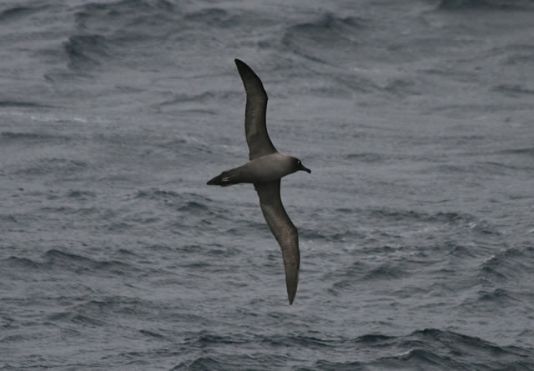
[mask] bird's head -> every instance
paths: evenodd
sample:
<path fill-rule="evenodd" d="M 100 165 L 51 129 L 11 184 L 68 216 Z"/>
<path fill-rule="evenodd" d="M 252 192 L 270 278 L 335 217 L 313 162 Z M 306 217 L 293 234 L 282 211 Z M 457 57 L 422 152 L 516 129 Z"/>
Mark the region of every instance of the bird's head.
<path fill-rule="evenodd" d="M 295 170 L 293 171 L 304 171 L 308 173 L 311 173 L 311 171 L 310 169 L 305 167 L 299 159 L 295 158 L 294 159 L 294 166 Z"/>

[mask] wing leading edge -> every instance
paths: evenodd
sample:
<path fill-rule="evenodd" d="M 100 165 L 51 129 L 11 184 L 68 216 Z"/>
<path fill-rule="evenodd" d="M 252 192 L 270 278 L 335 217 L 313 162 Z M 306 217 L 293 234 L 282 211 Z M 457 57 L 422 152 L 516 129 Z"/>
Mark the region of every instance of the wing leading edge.
<path fill-rule="evenodd" d="M 277 152 L 269 137 L 266 126 L 266 111 L 268 98 L 262 83 L 260 79 L 250 67 L 239 59 L 234 59 L 246 92 L 245 130 L 247 143 L 249 148 L 249 159 L 252 160 L 256 158 Z"/>

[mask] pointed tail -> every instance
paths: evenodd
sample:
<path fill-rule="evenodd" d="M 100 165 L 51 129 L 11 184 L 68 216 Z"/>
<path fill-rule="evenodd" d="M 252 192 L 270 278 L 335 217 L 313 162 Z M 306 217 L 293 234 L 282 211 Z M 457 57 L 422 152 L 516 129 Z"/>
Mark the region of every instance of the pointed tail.
<path fill-rule="evenodd" d="M 234 184 L 239 183 L 238 177 L 237 176 L 237 172 L 236 172 L 232 170 L 228 170 L 230 171 L 225 171 L 208 181 L 207 184 L 208 185 L 228 186 Z"/>

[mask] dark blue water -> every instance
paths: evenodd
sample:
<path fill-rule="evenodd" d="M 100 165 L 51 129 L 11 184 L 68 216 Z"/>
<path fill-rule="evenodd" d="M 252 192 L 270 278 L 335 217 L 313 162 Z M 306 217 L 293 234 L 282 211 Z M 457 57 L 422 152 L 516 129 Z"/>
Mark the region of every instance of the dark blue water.
<path fill-rule="evenodd" d="M 534 370 L 534 85 L 534 3 L 530 1 L 469 0 L 349 1 L 171 1 L 139 0 L 101 1 L 5 0 L 0 7 L 0 369 L 109 370 L 504 370 Z M 299 290 L 294 305 L 288 306 L 280 251 L 263 219 L 253 187 L 243 185 L 223 189 L 205 186 L 206 181 L 221 171 L 244 163 L 248 156 L 243 130 L 244 92 L 233 62 L 236 56 L 250 64 L 262 78 L 269 95 L 268 121 L 271 138 L 280 151 L 298 156 L 314 173 L 297 173 L 283 180 L 282 196 L 288 212 L 299 229 L 302 259 Z"/>

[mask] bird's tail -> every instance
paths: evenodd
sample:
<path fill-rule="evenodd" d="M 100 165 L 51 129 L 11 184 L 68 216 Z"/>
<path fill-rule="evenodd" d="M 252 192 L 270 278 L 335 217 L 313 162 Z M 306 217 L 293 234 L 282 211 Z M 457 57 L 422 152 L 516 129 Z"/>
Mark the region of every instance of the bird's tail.
<path fill-rule="evenodd" d="M 213 178 L 207 182 L 207 185 L 211 185 L 228 186 L 239 183 L 238 172 L 234 169 L 226 171 L 225 171 Z"/>

